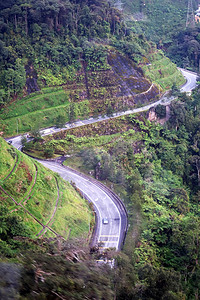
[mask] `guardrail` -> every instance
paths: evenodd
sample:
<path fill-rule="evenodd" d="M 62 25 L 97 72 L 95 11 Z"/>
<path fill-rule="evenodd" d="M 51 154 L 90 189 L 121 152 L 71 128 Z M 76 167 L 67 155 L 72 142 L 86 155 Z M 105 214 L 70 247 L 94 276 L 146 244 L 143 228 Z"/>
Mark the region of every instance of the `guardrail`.
<path fill-rule="evenodd" d="M 128 214 L 125 206 L 121 199 L 109 188 L 102 183 L 93 178 L 82 173 L 69 167 L 65 166 L 62 164 L 63 167 L 76 174 L 83 178 L 88 180 L 93 183 L 106 193 L 113 201 L 119 210 L 121 217 L 121 233 L 119 241 L 119 248 L 122 249 L 124 245 L 127 232 L 128 228 Z M 83 196 L 88 200 L 91 202 L 91 201 L 83 192 Z"/>

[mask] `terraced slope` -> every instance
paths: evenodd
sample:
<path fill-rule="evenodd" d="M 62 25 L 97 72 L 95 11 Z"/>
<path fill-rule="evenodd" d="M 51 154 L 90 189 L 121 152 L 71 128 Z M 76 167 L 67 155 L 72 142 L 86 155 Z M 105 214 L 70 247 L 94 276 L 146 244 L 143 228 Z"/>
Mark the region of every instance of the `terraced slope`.
<path fill-rule="evenodd" d="M 167 90 L 171 88 L 171 87 L 174 83 L 178 86 L 182 85 L 186 82 L 180 71 L 178 70 L 176 65 L 170 61 L 170 59 L 165 56 L 164 55 L 162 51 L 159 51 L 149 54 L 148 58 L 150 63 L 143 66 L 143 70 L 146 76 L 153 82 L 160 86 L 163 90 Z"/>
<path fill-rule="evenodd" d="M 65 238 L 78 236 L 88 237 L 90 226 L 93 221 L 92 213 L 86 201 L 79 196 L 72 186 L 64 181 L 56 174 L 48 170 L 38 163 L 26 156 L 9 145 L 0 137 L 0 201 L 6 205 L 9 209 L 11 214 L 17 214 L 31 230 L 33 237 L 42 235 L 51 236 L 60 235 Z"/>
<path fill-rule="evenodd" d="M 48 88 L 43 89 L 39 92 L 34 93 L 3 108 L 0 114 L 0 130 L 4 131 L 4 136 L 9 136 L 30 131 L 34 128 L 43 128 L 55 125 L 61 118 L 63 123 L 77 119 L 81 119 L 102 114 L 108 114 L 115 111 L 121 111 L 155 101 L 159 95 L 158 82 L 164 89 L 172 85 L 174 78 L 167 84 L 161 84 L 165 77 L 172 76 L 177 78 L 181 77 L 174 65 L 168 60 L 168 68 L 171 70 L 169 75 L 166 70 L 166 63 L 160 63 L 161 55 L 152 55 L 151 66 L 146 63 L 141 63 L 139 67 L 131 60 L 118 52 L 113 50 L 109 50 L 107 58 L 107 69 L 99 68 L 99 71 L 90 71 L 83 61 L 82 68 L 76 75 L 75 79 L 60 87 Z M 158 60 L 157 67 L 156 72 L 154 65 Z M 144 75 L 145 70 L 146 76 Z"/>

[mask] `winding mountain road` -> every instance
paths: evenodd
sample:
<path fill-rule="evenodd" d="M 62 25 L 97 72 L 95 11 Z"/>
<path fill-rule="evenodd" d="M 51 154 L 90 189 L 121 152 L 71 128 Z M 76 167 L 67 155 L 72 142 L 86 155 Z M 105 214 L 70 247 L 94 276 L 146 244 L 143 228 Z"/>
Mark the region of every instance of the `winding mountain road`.
<path fill-rule="evenodd" d="M 125 237 L 128 223 L 126 210 L 123 204 L 117 195 L 115 194 L 105 186 L 96 180 L 89 177 L 67 167 L 65 167 L 58 163 L 50 161 L 43 161 L 39 161 L 46 167 L 60 174 L 61 177 L 68 181 L 73 181 L 83 194 L 87 200 L 93 202 L 97 217 L 97 223 L 95 237 L 95 243 L 100 243 L 102 249 L 113 247 L 119 250 Z M 161 99 L 154 103 L 138 108 L 124 112 L 114 113 L 112 117 L 105 116 L 101 116 L 97 118 L 91 118 L 87 120 L 77 121 L 72 124 L 67 123 L 64 128 L 58 128 L 52 127 L 47 129 L 41 130 L 41 135 L 43 136 L 64 130 L 97 122 L 129 114 L 145 111 L 159 104 L 165 105 L 168 104 L 175 99 L 174 97 L 168 98 L 164 95 Z M 181 92 L 189 92 L 196 87 L 196 82 L 197 74 L 181 69 L 182 72 L 187 81 L 181 88 Z M 5 139 L 11 141 L 13 146 L 20 150 L 22 149 L 21 140 L 21 136 L 17 136 L 13 138 Z M 108 224 L 103 224 L 103 219 L 108 218 Z"/>
<path fill-rule="evenodd" d="M 107 188 L 107 187 L 95 180 L 70 168 L 62 166 L 58 163 L 50 161 L 37 160 L 41 163 L 46 167 L 59 174 L 64 180 L 75 183 L 77 187 L 81 190 L 85 198 L 89 201 L 93 203 L 96 212 L 97 218 L 97 222 L 95 238 L 94 244 L 100 243 L 100 248 L 103 249 L 112 247 L 116 248 L 116 250 L 120 249 L 123 240 L 126 232 L 127 226 L 127 215 L 124 206 L 120 202 L 120 198 Z M 108 218 L 108 224 L 103 224 L 103 219 Z"/>

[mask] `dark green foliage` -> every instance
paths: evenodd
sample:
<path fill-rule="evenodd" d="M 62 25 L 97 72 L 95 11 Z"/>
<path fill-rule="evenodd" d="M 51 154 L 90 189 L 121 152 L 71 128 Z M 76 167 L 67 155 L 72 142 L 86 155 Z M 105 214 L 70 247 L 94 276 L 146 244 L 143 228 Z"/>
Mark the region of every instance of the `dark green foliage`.
<path fill-rule="evenodd" d="M 187 6 L 188 2 L 187 0 L 180 1 L 178 0 L 173 1 L 171 0 L 166 1 L 156 0 L 149 1 L 139 0 L 135 0 L 133 1 L 129 0 L 125 0 L 124 10 L 128 13 L 132 13 L 134 17 L 137 22 L 130 22 L 134 28 L 140 32 L 144 32 L 147 37 L 152 41 L 156 42 L 160 47 L 166 48 L 172 43 L 174 35 L 176 34 L 178 30 L 185 27 L 186 21 Z M 197 7 L 197 3 L 195 3 L 195 8 Z"/>
<path fill-rule="evenodd" d="M 165 1 L 159 0 L 146 1 L 140 0 L 125 0 L 124 9 L 128 15 L 132 13 L 136 22 L 132 21 L 128 21 L 128 24 L 132 31 L 145 34 L 148 39 L 156 43 L 159 48 L 165 51 L 166 55 L 170 57 L 171 60 L 181 67 L 186 68 L 190 68 L 199 71 L 200 43 L 200 31 L 199 24 L 196 24 L 196 28 L 186 27 L 188 0 L 179 1 L 179 0 L 172 1 L 172 0 Z M 198 1 L 194 0 L 192 3 L 194 11 L 198 8 Z"/>
<path fill-rule="evenodd" d="M 36 88 L 28 87 L 28 92 L 38 90 L 37 79 L 40 87 L 46 85 L 51 86 L 60 85 L 73 79 L 75 72 L 82 67 L 83 60 L 87 70 L 108 69 L 106 61 L 107 52 L 105 47 L 96 43 L 95 39 L 105 39 L 111 36 L 123 36 L 126 30 L 120 12 L 109 5 L 107 1 L 96 2 L 84 0 L 80 2 L 70 1 L 53 1 L 46 0 L 44 3 L 40 1 L 17 1 L 5 4 L 0 3 L 1 16 L 0 31 L 0 56 L 1 102 L 5 102 L 15 95 L 21 96 L 20 92 L 25 88 L 26 80 L 25 66 L 27 73 L 27 86 L 32 81 Z"/>
<path fill-rule="evenodd" d="M 155 107 L 155 111 L 158 117 L 161 118 L 165 118 L 166 116 L 166 107 L 162 105 L 158 105 Z"/>
<path fill-rule="evenodd" d="M 109 105 L 106 111 L 106 115 L 110 117 L 113 115 L 113 110 L 112 106 Z"/>
<path fill-rule="evenodd" d="M 23 244 L 19 241 L 14 239 L 19 236 L 25 237 L 29 236 L 30 233 L 28 229 L 23 223 L 23 221 L 18 218 L 14 213 L 10 214 L 9 210 L 1 204 L 0 207 L 0 256 L 7 257 L 11 257 L 17 254 L 24 247 Z"/>
<path fill-rule="evenodd" d="M 18 259 L 22 265 L 21 287 L 17 286 L 20 296 L 27 299 L 127 299 L 149 299 L 168 300 L 197 299 L 200 287 L 199 250 L 200 226 L 199 222 L 200 152 L 200 104 L 199 89 L 190 98 L 182 94 L 177 101 L 170 106 L 170 118 L 165 126 L 148 122 L 141 115 L 124 118 L 120 125 L 101 129 L 87 139 L 80 135 L 68 135 L 61 141 L 51 141 L 45 145 L 37 131 L 32 133 L 34 141 L 29 143 L 23 138 L 23 145 L 27 151 L 31 146 L 38 150 L 43 150 L 46 157 L 53 157 L 55 149 L 59 154 L 78 152 L 87 172 L 102 180 L 109 180 L 124 197 L 128 211 L 130 228 L 125 249 L 128 255 L 120 254 L 116 259 L 116 269 L 110 270 L 104 265 L 100 269 L 91 262 L 92 258 L 85 251 L 82 246 L 78 249 L 66 244 L 62 247 L 59 241 L 57 249 L 48 241 L 43 241 L 40 250 L 26 252 L 27 244 L 19 241 L 18 236 L 28 236 L 28 231 L 20 220 L 2 207 L 0 217 L 0 250 L 2 256 L 15 257 L 20 251 L 24 258 Z M 149 16 L 149 24 L 143 22 L 140 28 L 132 23 L 132 29 L 125 27 L 121 12 L 110 6 L 110 1 L 32 1 L 10 1 L 0 4 L 2 18 L 0 25 L 2 42 L 0 42 L 0 61 L 1 75 L 0 98 L 1 104 L 14 96 L 20 95 L 25 85 L 25 72 L 24 65 L 31 61 L 37 73 L 39 85 L 61 85 L 67 82 L 67 86 L 72 84 L 76 73 L 82 68 L 84 73 L 108 68 L 106 57 L 108 43 L 137 62 L 145 61 L 144 56 L 150 48 L 143 35 L 137 36 L 133 32 L 145 28 L 147 36 L 151 37 L 163 48 L 171 46 L 170 53 L 177 56 L 173 59 L 179 63 L 184 56 L 183 66 L 199 67 L 199 29 L 183 31 L 178 37 L 178 48 L 173 45 L 173 37 L 178 25 L 184 21 L 186 1 L 164 1 L 154 0 L 146 2 L 144 8 L 144 1 L 127 1 L 130 6 Z M 69 119 L 72 123 L 80 114 L 76 101 L 80 96 L 76 93 L 66 110 Z M 165 117 L 166 111 L 162 106 L 158 106 L 155 111 L 160 118 Z M 58 126 L 62 126 L 66 120 L 60 115 L 53 116 Z M 44 101 L 53 107 L 53 99 L 47 95 Z M 107 105 L 107 115 L 113 115 L 112 105 Z M 178 93 L 175 83 L 172 89 L 174 94 Z M 171 19 L 177 7 L 182 9 L 176 11 L 176 18 Z M 96 97 L 97 91 L 91 90 L 92 96 Z M 2 285 L 10 286 L 5 279 Z M 106 91 L 101 90 L 103 100 Z M 110 57 L 114 56 L 114 52 L 110 51 Z M 103 38 L 105 45 L 100 44 Z M 100 139 L 103 131 L 105 136 Z"/>
<path fill-rule="evenodd" d="M 64 127 L 64 126 L 66 122 L 66 118 L 62 115 L 60 115 L 56 118 L 55 123 L 58 128 L 60 128 Z"/>
<path fill-rule="evenodd" d="M 199 72 L 200 45 L 200 38 L 199 40 L 200 34 L 200 28 L 198 27 L 197 27 L 193 29 L 192 28 L 188 28 L 184 30 L 179 30 L 177 34 L 175 36 L 175 40 L 174 42 L 168 50 L 169 54 L 169 57 L 180 66 L 184 68 L 191 68 Z"/>
<path fill-rule="evenodd" d="M 54 154 L 54 149 L 51 147 L 46 147 L 44 150 L 44 154 L 46 158 L 52 158 Z"/>

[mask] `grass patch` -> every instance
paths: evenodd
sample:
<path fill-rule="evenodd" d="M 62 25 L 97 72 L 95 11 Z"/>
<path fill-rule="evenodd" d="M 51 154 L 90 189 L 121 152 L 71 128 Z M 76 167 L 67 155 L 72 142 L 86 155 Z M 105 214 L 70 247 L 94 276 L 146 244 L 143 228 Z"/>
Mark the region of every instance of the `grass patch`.
<path fill-rule="evenodd" d="M 6 178 L 9 174 L 13 168 L 17 158 L 14 148 L 6 143 L 3 139 L 0 139 L 0 176 L 0 181 Z"/>
<path fill-rule="evenodd" d="M 57 210 L 51 226 L 55 231 L 59 231 L 60 234 L 66 237 L 68 236 L 73 237 L 79 236 L 80 237 L 87 238 L 90 230 L 92 230 L 94 222 L 94 217 L 91 210 L 89 208 L 87 201 L 83 199 L 77 193 L 71 186 L 70 184 L 60 180 L 59 189 L 60 187 L 60 198 Z"/>
<path fill-rule="evenodd" d="M 6 107 L 3 109 L 1 114 L 0 115 L 2 120 L 8 119 L 19 116 L 25 115 L 35 111 L 41 110 L 45 110 L 45 109 L 58 106 L 68 102 L 68 98 L 64 90 L 63 89 L 57 91 L 51 92 L 46 95 L 46 94 L 37 95 L 27 99 L 27 98 L 22 99 L 14 102 L 10 105 Z"/>
<path fill-rule="evenodd" d="M 59 176 L 17 150 L 15 150 L 18 157 L 18 161 L 16 167 L 13 172 L 7 180 L 1 181 L 1 185 L 6 192 L 18 203 L 21 202 L 25 209 L 41 222 L 45 225 L 51 220 L 57 200 L 58 194 L 58 189 L 56 179 L 57 178 L 60 191 L 60 196 L 58 202 L 58 207 L 52 221 L 52 227 L 59 235 L 63 235 L 66 239 L 69 235 L 72 237 L 82 237 L 86 238 L 88 236 L 89 224 L 94 224 L 94 219 L 88 203 L 67 183 Z M 18 215 L 27 225 L 31 230 L 33 238 L 42 228 L 40 224 L 21 207 L 15 204 L 4 192 L 0 190 L 0 201 L 9 207 L 10 213 Z M 0 157 L 7 157 L 7 165 L 4 164 L 0 164 L 1 167 L 0 178 L 4 178 L 2 172 L 9 174 L 10 169 L 13 167 L 15 160 L 9 152 L 8 149 L 12 149 L 13 147 L 9 145 L 1 138 L 0 139 L 1 150 Z M 34 183 L 36 172 L 35 164 L 37 167 L 38 171 L 35 185 Z M 49 230 L 45 233 L 49 236 L 55 236 Z"/>
<path fill-rule="evenodd" d="M 61 114 L 65 119 L 67 123 L 69 120 L 69 103 L 66 105 L 61 105 L 57 107 L 54 107 L 29 113 L 18 117 L 11 118 L 8 120 L 0 120 L 0 130 L 4 131 L 4 136 L 9 136 L 16 135 L 17 133 L 21 134 L 32 130 L 32 128 L 46 128 L 52 126 L 56 124 L 56 120 Z M 76 113 L 77 118 L 83 118 L 89 116 L 89 105 L 88 107 L 89 102 L 86 100 L 79 103 L 75 103 L 74 106 Z"/>
<path fill-rule="evenodd" d="M 10 175 L 8 179 L 4 181 L 1 185 L 6 192 L 18 202 L 19 202 L 28 194 L 30 189 L 31 189 L 32 181 L 34 180 L 35 172 L 36 172 L 34 164 L 32 163 L 28 157 L 24 157 L 21 153 L 18 152 L 18 162 L 16 168 L 12 174 Z"/>
<path fill-rule="evenodd" d="M 185 80 L 182 74 L 177 68 L 175 64 L 171 62 L 169 58 L 165 57 L 161 51 L 152 54 L 148 57 L 149 59 L 150 64 L 142 66 L 146 76 L 153 82 L 159 84 L 164 91 L 171 88 L 174 82 L 175 83 L 179 86 L 180 86 L 185 83 Z"/>
<path fill-rule="evenodd" d="M 36 150 L 32 149 L 34 150 L 28 151 L 23 151 L 23 153 L 29 155 L 27 156 L 32 156 L 32 157 L 40 159 L 44 159 L 44 155 L 42 151 Z M 61 155 L 54 154 L 52 158 L 55 158 L 60 156 Z"/>
<path fill-rule="evenodd" d="M 21 207 L 18 207 L 16 210 L 14 209 L 11 210 L 11 214 L 16 214 L 23 222 L 29 228 L 32 233 L 32 237 L 34 237 L 41 231 L 43 227 L 33 218 Z"/>
<path fill-rule="evenodd" d="M 78 155 L 74 155 L 69 157 L 64 161 L 63 165 L 71 167 L 82 172 L 84 171 L 83 168 L 83 162 L 81 158 L 82 157 L 76 156 Z"/>

